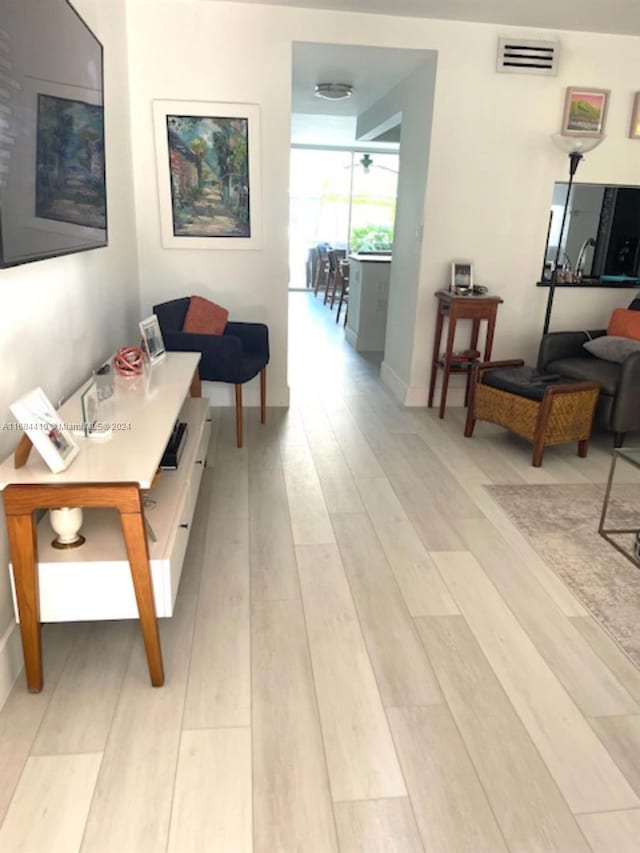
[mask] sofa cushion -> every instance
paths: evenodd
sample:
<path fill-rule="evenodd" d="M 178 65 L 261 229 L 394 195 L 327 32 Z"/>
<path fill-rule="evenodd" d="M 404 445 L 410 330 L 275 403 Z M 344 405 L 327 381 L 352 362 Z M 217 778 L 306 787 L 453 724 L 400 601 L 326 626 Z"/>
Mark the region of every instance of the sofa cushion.
<path fill-rule="evenodd" d="M 624 362 L 629 355 L 634 352 L 640 351 L 640 340 L 636 340 L 629 338 L 610 335 L 606 335 L 586 342 L 582 345 L 587 351 L 598 358 L 613 362 L 620 364 Z"/>
<path fill-rule="evenodd" d="M 614 310 L 611 316 L 607 330 L 607 334 L 611 336 L 618 336 L 638 340 L 640 340 L 640 311 L 619 308 Z"/>
<path fill-rule="evenodd" d="M 197 296 L 192 296 L 185 318 L 182 331 L 187 333 L 220 335 L 224 333 L 229 314 L 228 310 L 207 299 Z"/>
<path fill-rule="evenodd" d="M 616 392 L 621 370 L 620 365 L 609 361 L 589 356 L 558 359 L 546 365 L 545 370 L 549 372 L 556 372 L 579 381 L 595 381 L 600 383 L 602 387 L 602 394 L 614 396 Z"/>

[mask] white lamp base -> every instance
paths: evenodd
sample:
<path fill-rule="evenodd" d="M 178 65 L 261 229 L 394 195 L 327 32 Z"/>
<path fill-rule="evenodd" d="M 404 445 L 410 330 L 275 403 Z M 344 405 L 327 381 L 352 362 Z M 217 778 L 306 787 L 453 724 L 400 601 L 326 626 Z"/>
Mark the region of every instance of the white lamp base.
<path fill-rule="evenodd" d="M 49 510 L 49 517 L 52 528 L 57 535 L 52 542 L 52 547 L 59 549 L 66 549 L 79 547 L 87 540 L 79 533 L 83 520 L 83 516 L 82 509 L 78 507 L 63 507 Z"/>

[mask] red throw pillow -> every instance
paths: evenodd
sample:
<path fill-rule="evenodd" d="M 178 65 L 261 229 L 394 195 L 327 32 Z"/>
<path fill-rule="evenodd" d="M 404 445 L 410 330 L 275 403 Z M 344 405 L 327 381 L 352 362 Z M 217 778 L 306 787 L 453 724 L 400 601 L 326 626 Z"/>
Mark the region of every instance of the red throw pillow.
<path fill-rule="evenodd" d="M 197 296 L 191 296 L 190 303 L 183 325 L 182 331 L 188 333 L 221 335 L 224 331 L 229 315 L 228 310 L 207 299 Z"/>
<path fill-rule="evenodd" d="M 640 311 L 618 308 L 613 311 L 609 323 L 607 331 L 607 335 L 623 337 L 636 340 L 640 340 Z"/>

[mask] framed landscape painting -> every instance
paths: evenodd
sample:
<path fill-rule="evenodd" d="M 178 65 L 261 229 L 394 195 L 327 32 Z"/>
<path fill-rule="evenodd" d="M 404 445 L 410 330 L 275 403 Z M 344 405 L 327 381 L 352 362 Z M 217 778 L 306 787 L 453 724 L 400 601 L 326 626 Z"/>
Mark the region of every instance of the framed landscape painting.
<path fill-rule="evenodd" d="M 102 105 L 39 93 L 37 99 L 36 203 L 36 217 L 101 229 L 106 229 L 105 146 L 104 139 L 104 111 Z"/>
<path fill-rule="evenodd" d="M 600 137 L 604 134 L 609 94 L 609 90 L 572 87 L 568 87 L 566 93 L 561 135 L 573 136 Z"/>
<path fill-rule="evenodd" d="M 259 109 L 257 105 L 178 101 L 153 101 L 160 206 L 162 243 L 165 248 L 256 249 L 260 247 L 261 231 L 259 156 Z"/>

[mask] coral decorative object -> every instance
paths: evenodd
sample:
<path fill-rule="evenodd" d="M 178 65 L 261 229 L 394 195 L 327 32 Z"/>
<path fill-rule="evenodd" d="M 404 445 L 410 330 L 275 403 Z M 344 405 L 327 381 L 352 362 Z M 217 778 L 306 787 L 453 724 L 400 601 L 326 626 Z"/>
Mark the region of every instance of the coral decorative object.
<path fill-rule="evenodd" d="M 125 377 L 138 376 L 144 372 L 144 356 L 141 348 L 128 346 L 129 347 L 123 347 L 117 350 L 113 358 L 113 365 L 118 374 Z"/>

